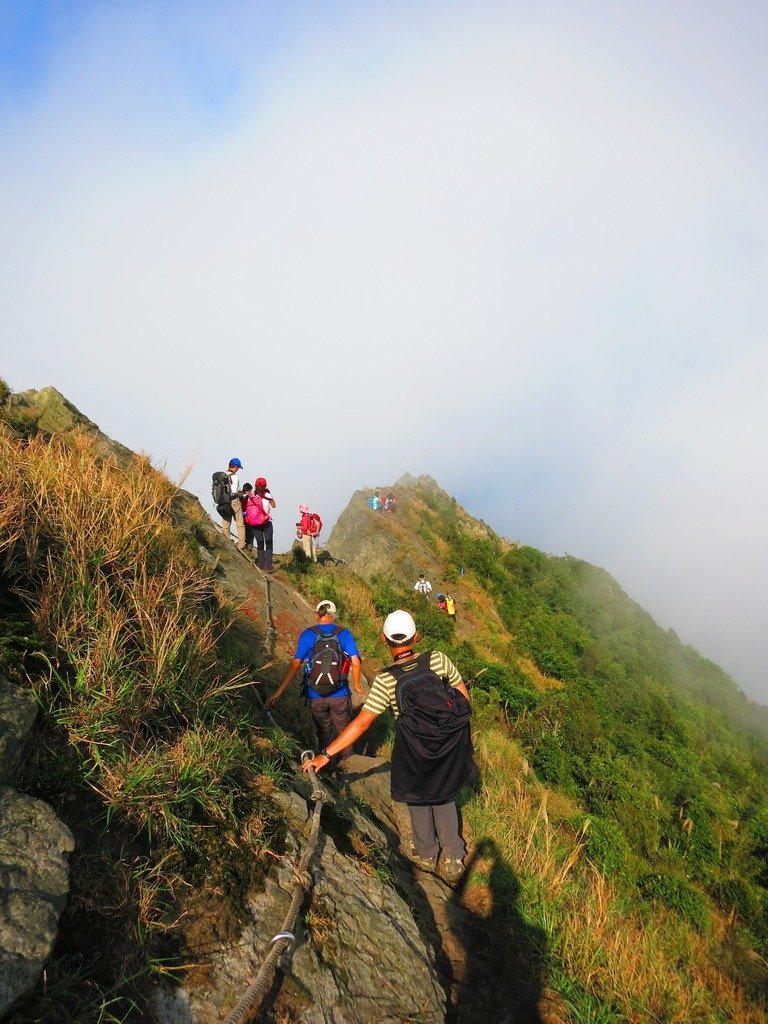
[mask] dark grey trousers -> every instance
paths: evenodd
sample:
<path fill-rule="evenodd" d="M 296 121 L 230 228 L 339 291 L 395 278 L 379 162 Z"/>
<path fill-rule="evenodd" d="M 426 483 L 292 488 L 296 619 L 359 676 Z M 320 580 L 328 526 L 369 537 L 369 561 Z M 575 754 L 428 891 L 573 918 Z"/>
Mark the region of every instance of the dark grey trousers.
<path fill-rule="evenodd" d="M 331 696 L 310 699 L 309 706 L 318 734 L 319 749 L 321 750 L 336 738 L 351 720 L 352 716 L 351 696 Z M 353 753 L 353 749 L 350 745 L 340 752 L 335 759 L 345 759 Z"/>
<path fill-rule="evenodd" d="M 458 814 L 455 801 L 446 803 L 437 805 L 407 805 L 410 815 L 414 850 L 419 857 L 430 859 L 436 856 L 439 849 L 444 857 L 452 859 L 463 859 L 467 850 L 459 831 Z"/>

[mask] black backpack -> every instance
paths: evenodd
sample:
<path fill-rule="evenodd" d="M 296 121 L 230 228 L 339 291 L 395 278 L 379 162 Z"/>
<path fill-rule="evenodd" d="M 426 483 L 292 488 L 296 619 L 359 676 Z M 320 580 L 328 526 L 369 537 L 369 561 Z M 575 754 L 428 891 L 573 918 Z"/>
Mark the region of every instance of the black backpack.
<path fill-rule="evenodd" d="M 224 515 L 227 511 L 231 512 L 231 497 L 230 478 L 228 473 L 221 471 L 212 474 L 212 497 L 215 504 L 220 515 Z"/>
<path fill-rule="evenodd" d="M 347 677 L 343 672 L 345 657 L 338 640 L 341 627 L 335 626 L 332 633 L 325 633 L 317 626 L 312 627 L 316 635 L 315 644 L 309 656 L 305 670 L 305 686 L 309 686 L 322 697 L 331 696 L 347 683 Z"/>
<path fill-rule="evenodd" d="M 431 652 L 424 652 L 414 659 L 390 666 L 387 671 L 396 679 L 395 697 L 399 713 L 392 757 L 391 779 L 392 795 L 396 801 L 414 804 L 438 804 L 452 800 L 461 789 L 476 777 L 477 771 L 473 756 L 470 726 L 471 714 L 470 704 L 461 692 L 450 685 L 447 677 L 438 675 L 430 668 Z"/>

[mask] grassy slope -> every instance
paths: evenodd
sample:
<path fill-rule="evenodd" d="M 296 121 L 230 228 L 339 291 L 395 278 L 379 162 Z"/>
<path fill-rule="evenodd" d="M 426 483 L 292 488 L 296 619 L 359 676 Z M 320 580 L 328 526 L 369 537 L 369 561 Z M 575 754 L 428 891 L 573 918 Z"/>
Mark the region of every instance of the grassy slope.
<path fill-rule="evenodd" d="M 22 785 L 50 802 L 75 833 L 78 845 L 72 861 L 72 893 L 62 924 L 62 941 L 37 996 L 12 1021 L 137 1021 L 147 1019 L 143 1001 L 153 972 L 179 971 L 197 919 L 204 917 L 208 933 L 237 934 L 237 909 L 248 889 L 259 884 L 272 850 L 281 848 L 281 822 L 271 809 L 270 793 L 281 780 L 292 741 L 279 732 L 264 733 L 261 716 L 241 687 L 244 678 L 224 659 L 221 642 L 232 620 L 211 568 L 201 564 L 197 548 L 207 529 L 190 521 L 183 533 L 171 526 L 171 504 L 177 489 L 138 456 L 129 467 L 97 454 L 90 438 L 73 434 L 66 444 L 36 433 L 20 438 L 0 426 L 0 613 L 8 640 L 0 647 L 1 668 L 34 690 L 42 711 L 41 734 Z"/>

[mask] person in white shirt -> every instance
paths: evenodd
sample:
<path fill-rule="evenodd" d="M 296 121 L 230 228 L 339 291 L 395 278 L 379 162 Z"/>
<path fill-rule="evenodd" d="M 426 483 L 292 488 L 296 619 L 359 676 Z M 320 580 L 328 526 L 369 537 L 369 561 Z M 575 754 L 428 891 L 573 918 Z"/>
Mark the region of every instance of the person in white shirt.
<path fill-rule="evenodd" d="M 230 540 L 230 527 L 233 517 L 235 521 L 237 533 L 237 548 L 242 551 L 246 551 L 246 536 L 242 505 L 242 492 L 240 488 L 238 471 L 242 468 L 242 462 L 237 458 L 232 458 L 229 463 L 227 471 L 230 487 L 232 516 L 221 516 L 221 531 L 226 539 Z"/>
<path fill-rule="evenodd" d="M 421 573 L 414 587 L 414 590 L 422 595 L 425 599 L 429 599 L 429 596 L 432 590 L 432 586 L 423 573 Z"/>

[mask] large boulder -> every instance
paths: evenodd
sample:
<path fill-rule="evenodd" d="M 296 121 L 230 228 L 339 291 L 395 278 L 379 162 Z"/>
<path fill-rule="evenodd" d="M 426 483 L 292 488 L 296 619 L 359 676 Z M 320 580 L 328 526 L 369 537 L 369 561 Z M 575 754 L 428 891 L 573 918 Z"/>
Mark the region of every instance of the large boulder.
<path fill-rule="evenodd" d="M 0 1018 L 28 995 L 37 983 L 56 940 L 59 917 L 65 905 L 68 888 L 68 855 L 74 848 L 74 838 L 46 803 L 0 786 L 0 870 L 3 882 L 0 892 Z"/>
<path fill-rule="evenodd" d="M 304 907 L 295 926 L 296 946 L 283 956 L 281 998 L 291 1000 L 292 1018 L 304 1024 L 400 1024 L 408 1019 L 434 1024 L 445 1021 L 447 999 L 435 967 L 433 949 L 424 938 L 409 906 L 392 885 L 364 869 L 360 862 L 342 853 L 327 832 L 322 831 L 310 871 L 313 881 L 310 908 Z M 213 1024 L 224 1019 L 249 987 L 270 948 L 271 938 L 279 931 L 291 901 L 295 871 L 287 859 L 269 879 L 264 891 L 249 897 L 249 921 L 236 944 L 208 954 L 208 982 L 203 986 L 175 989 L 158 985 L 153 1010 L 160 1024 Z M 306 844 L 309 822 L 307 802 L 295 793 L 280 797 L 288 828 L 292 859 L 297 863 Z M 357 824 L 376 844 L 386 848 L 388 838 L 362 815 L 357 815 Z M 325 807 L 324 818 L 335 819 L 333 808 Z"/>

